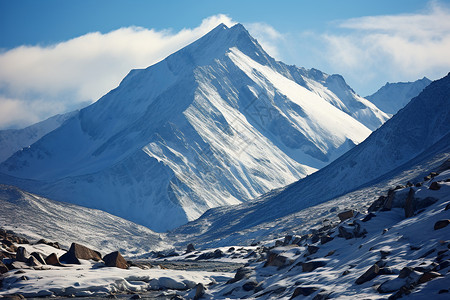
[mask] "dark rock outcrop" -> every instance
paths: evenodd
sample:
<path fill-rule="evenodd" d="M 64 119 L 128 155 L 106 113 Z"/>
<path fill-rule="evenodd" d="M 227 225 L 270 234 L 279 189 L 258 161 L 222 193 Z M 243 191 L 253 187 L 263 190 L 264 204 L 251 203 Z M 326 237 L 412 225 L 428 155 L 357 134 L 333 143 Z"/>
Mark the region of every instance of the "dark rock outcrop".
<path fill-rule="evenodd" d="M 354 216 L 354 211 L 352 210 L 348 210 L 343 212 L 342 212 L 338 214 L 338 216 L 341 222 L 351 218 Z"/>
<path fill-rule="evenodd" d="M 126 261 L 120 253 L 119 251 L 115 251 L 105 256 L 103 259 L 104 262 L 107 267 L 115 267 L 123 269 L 128 269 L 128 265 Z"/>
<path fill-rule="evenodd" d="M 373 279 L 378 275 L 380 271 L 380 267 L 376 264 L 375 264 L 371 267 L 354 282 L 359 285 L 364 283 Z"/>
<path fill-rule="evenodd" d="M 76 243 L 72 243 L 72 244 L 68 252 L 60 257 L 59 260 L 62 262 L 70 264 L 80 264 L 79 259 L 91 260 L 89 259 L 91 259 L 95 261 L 100 261 L 102 258 L 100 253 L 85 246 Z"/>
<path fill-rule="evenodd" d="M 434 226 L 434 230 L 438 230 L 444 228 L 450 224 L 450 220 L 448 219 L 444 220 L 440 220 L 436 222 Z"/>

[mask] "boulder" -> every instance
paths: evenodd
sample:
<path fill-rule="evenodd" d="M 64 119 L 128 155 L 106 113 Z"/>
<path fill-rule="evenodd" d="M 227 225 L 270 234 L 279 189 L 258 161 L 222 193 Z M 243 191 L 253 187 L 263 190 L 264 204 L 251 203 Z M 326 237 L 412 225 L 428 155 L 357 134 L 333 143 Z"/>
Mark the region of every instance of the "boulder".
<path fill-rule="evenodd" d="M 436 222 L 434 226 L 434 230 L 438 230 L 444 228 L 450 224 L 450 220 L 448 219 L 444 220 L 440 220 Z"/>
<path fill-rule="evenodd" d="M 115 251 L 105 256 L 103 259 L 104 262 L 107 267 L 115 267 L 123 269 L 128 269 L 128 265 L 126 261 L 120 253 L 119 251 Z"/>
<path fill-rule="evenodd" d="M 61 267 L 63 266 L 60 262 L 56 254 L 54 253 L 51 254 L 45 258 L 45 261 L 47 265 L 59 266 Z"/>
<path fill-rule="evenodd" d="M 50 242 L 44 239 L 40 239 L 36 244 L 44 244 L 48 245 L 57 249 L 61 249 L 61 247 L 58 242 Z"/>
<path fill-rule="evenodd" d="M 68 251 L 59 258 L 59 262 L 60 261 L 66 264 L 81 264 L 81 262 L 79 260 L 75 255 L 75 253 Z"/>
<path fill-rule="evenodd" d="M 388 191 L 388 194 L 386 199 L 381 210 L 384 211 L 388 211 L 392 209 L 394 199 L 395 195 L 395 191 L 391 189 L 391 190 Z"/>
<path fill-rule="evenodd" d="M 370 221 L 373 217 L 375 217 L 377 216 L 373 213 L 371 212 L 365 216 L 362 220 L 362 222 L 366 222 Z"/>
<path fill-rule="evenodd" d="M 359 285 L 364 283 L 373 279 L 379 274 L 380 270 L 379 266 L 376 264 L 375 264 L 371 267 L 354 282 Z"/>
<path fill-rule="evenodd" d="M 303 272 L 310 272 L 320 267 L 322 267 L 326 265 L 326 261 L 322 260 L 313 260 L 311 261 L 310 261 L 302 263 L 302 268 Z"/>
<path fill-rule="evenodd" d="M 76 261 L 74 258 L 78 259 L 82 259 L 89 260 L 91 259 L 95 261 L 99 261 L 102 259 L 101 254 L 97 251 L 95 251 L 87 247 L 73 242 L 68 252 L 60 257 L 60 261 L 64 261 L 63 262 L 76 264 L 77 259 Z"/>
<path fill-rule="evenodd" d="M 410 188 L 408 195 L 405 201 L 405 205 L 404 209 L 405 213 L 405 218 L 408 218 L 413 216 L 414 215 L 415 207 L 415 200 L 414 196 L 415 192 L 413 188 Z"/>
<path fill-rule="evenodd" d="M 0 274 L 3 274 L 9 271 L 8 267 L 0 260 Z"/>
<path fill-rule="evenodd" d="M 432 271 L 430 271 L 425 273 L 419 278 L 418 283 L 420 284 L 425 283 L 435 278 L 443 276 L 440 273 Z"/>
<path fill-rule="evenodd" d="M 330 235 L 323 235 L 325 236 L 321 236 L 320 240 L 322 245 L 327 243 L 333 240 L 335 238 L 328 236 Z"/>
<path fill-rule="evenodd" d="M 245 267 L 241 267 L 239 268 L 238 268 L 236 273 L 233 279 L 231 279 L 226 283 L 228 284 L 236 282 L 245 278 L 249 278 L 254 272 L 253 270 Z"/>
<path fill-rule="evenodd" d="M 46 264 L 45 260 L 42 255 L 42 254 L 37 252 L 33 252 L 32 251 L 31 256 L 35 257 L 40 264 L 44 265 Z"/>
<path fill-rule="evenodd" d="M 319 247 L 315 246 L 308 245 L 307 248 L 307 250 L 310 255 L 315 253 L 320 249 Z"/>
<path fill-rule="evenodd" d="M 438 182 L 432 182 L 430 186 L 429 187 L 430 190 L 438 190 L 442 187 L 441 186 Z"/>
<path fill-rule="evenodd" d="M 214 252 L 210 252 L 204 253 L 197 257 L 196 260 L 203 260 L 208 259 L 219 258 L 224 256 L 224 254 L 220 249 L 216 249 Z"/>
<path fill-rule="evenodd" d="M 188 244 L 186 249 L 186 253 L 190 253 L 196 251 L 196 250 L 193 244 L 191 243 L 189 244 Z"/>
<path fill-rule="evenodd" d="M 354 211 L 352 210 L 348 210 L 343 212 L 342 212 L 338 214 L 338 216 L 341 222 L 351 218 L 354 216 Z"/>
<path fill-rule="evenodd" d="M 318 287 L 310 286 L 308 287 L 298 287 L 295 289 L 293 294 L 290 299 L 293 299 L 301 295 L 304 296 L 308 296 L 319 290 L 319 288 Z"/>
<path fill-rule="evenodd" d="M 444 210 L 446 211 L 450 209 L 450 203 L 448 203 L 445 208 Z"/>
<path fill-rule="evenodd" d="M 242 287 L 244 291 L 251 291 L 255 289 L 258 285 L 259 284 L 256 280 L 252 279 L 244 283 L 244 285 Z"/>
<path fill-rule="evenodd" d="M 24 247 L 20 246 L 21 247 L 18 247 L 16 254 L 16 260 L 22 262 L 27 262 L 30 256 Z"/>
<path fill-rule="evenodd" d="M 26 262 L 27 264 L 28 265 L 32 267 L 39 266 L 41 266 L 41 264 L 34 256 L 30 256 Z"/>
<path fill-rule="evenodd" d="M 269 255 L 265 264 L 264 267 L 273 266 L 280 268 L 290 265 L 293 263 L 293 260 L 285 256 L 281 253 L 277 253 L 271 252 Z"/>
<path fill-rule="evenodd" d="M 370 213 L 376 211 L 378 211 L 381 207 L 382 209 L 384 202 L 385 204 L 386 198 L 385 196 L 381 196 L 376 200 L 374 201 L 368 209 L 369 214 Z"/>
<path fill-rule="evenodd" d="M 338 236 L 341 237 L 346 238 L 344 239 L 349 239 L 353 238 L 353 236 L 352 232 L 347 229 L 343 226 L 339 226 L 338 229 L 339 233 Z"/>
<path fill-rule="evenodd" d="M 205 293 L 206 289 L 202 283 L 198 283 L 195 288 L 196 290 L 195 294 L 193 299 L 196 300 L 200 299 Z"/>

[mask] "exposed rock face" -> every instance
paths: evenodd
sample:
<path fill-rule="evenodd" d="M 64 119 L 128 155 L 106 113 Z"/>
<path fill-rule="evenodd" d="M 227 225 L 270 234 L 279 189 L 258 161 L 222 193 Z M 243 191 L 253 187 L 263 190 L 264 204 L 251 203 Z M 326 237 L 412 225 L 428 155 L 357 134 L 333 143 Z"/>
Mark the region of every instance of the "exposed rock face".
<path fill-rule="evenodd" d="M 104 261 L 106 266 L 111 267 L 115 267 L 123 269 L 128 269 L 128 265 L 126 261 L 120 253 L 118 250 L 107 255 L 103 258 L 103 262 Z"/>
<path fill-rule="evenodd" d="M 87 247 L 73 242 L 68 252 L 60 257 L 60 261 L 71 264 L 80 264 L 79 259 L 83 259 L 87 260 L 91 259 L 95 261 L 99 261 L 102 259 L 101 254 L 97 251 L 95 251 Z"/>

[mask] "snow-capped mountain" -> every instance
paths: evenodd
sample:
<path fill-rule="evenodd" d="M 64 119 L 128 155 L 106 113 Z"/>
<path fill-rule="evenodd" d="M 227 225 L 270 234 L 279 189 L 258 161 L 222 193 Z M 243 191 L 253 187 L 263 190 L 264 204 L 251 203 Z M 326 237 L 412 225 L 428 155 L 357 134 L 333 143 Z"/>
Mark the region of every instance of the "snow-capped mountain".
<path fill-rule="evenodd" d="M 365 97 L 373 103 L 379 108 L 385 112 L 392 115 L 398 112 L 398 111 L 409 103 L 411 99 L 415 97 L 423 91 L 423 89 L 431 83 L 431 80 L 425 77 L 413 82 L 406 82 L 390 83 L 388 82 L 376 92 L 372 95 Z"/>
<path fill-rule="evenodd" d="M 314 172 L 362 141 L 377 127 L 389 117 L 354 93 L 340 76 L 324 74 L 316 70 L 307 70 L 285 65 L 268 56 L 240 23 L 230 28 L 221 24 L 202 38 L 147 69 L 131 71 L 119 86 L 29 147 L 18 152 L 0 165 L 1 179 L 4 183 L 16 185 L 49 198 L 104 210 L 159 231 L 173 228 L 196 218 L 211 207 L 240 203 L 256 197 L 270 190 L 284 186 Z"/>
<path fill-rule="evenodd" d="M 78 111 L 74 111 L 68 113 L 56 115 L 52 117 L 45 120 L 22 129 L 16 129 L 0 130 L 0 162 L 4 161 L 16 152 L 25 147 L 29 146 L 35 142 L 48 133 L 52 131 L 60 126 L 68 119 L 74 116 Z"/>
<path fill-rule="evenodd" d="M 404 181 L 423 176 L 425 172 L 438 166 L 450 158 L 450 74 L 445 77 L 432 83 L 406 106 L 360 144 L 327 166 L 313 174 L 285 188 L 272 191 L 249 203 L 245 203 L 235 206 L 215 208 L 208 211 L 200 218 L 173 231 L 174 240 L 180 239 L 212 245 L 226 245 L 232 243 L 250 243 L 253 238 L 267 236 L 272 233 L 287 233 L 291 228 L 302 226 L 306 222 L 316 223 L 319 217 L 326 218 L 333 206 L 348 207 L 375 198 L 376 194 Z M 377 185 L 373 188 L 362 189 L 320 209 L 314 206 L 310 211 L 304 209 L 337 197 L 368 185 Z"/>

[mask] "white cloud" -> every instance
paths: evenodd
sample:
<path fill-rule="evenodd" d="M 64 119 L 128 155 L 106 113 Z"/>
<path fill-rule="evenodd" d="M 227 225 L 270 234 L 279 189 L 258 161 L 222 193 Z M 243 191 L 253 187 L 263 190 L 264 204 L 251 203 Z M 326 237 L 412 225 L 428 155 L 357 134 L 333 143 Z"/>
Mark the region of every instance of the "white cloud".
<path fill-rule="evenodd" d="M 430 2 L 429 6 L 422 13 L 363 17 L 342 21 L 338 26 L 346 32 L 342 34 L 331 33 L 320 35 L 325 48 L 324 57 L 335 70 L 337 69 L 359 84 L 365 84 L 377 78 L 384 81 L 398 81 L 413 80 L 426 76 L 435 79 L 447 74 L 450 68 L 450 11 L 446 6 L 438 2 Z"/>
<path fill-rule="evenodd" d="M 285 36 L 279 32 L 271 26 L 267 24 L 259 22 L 254 23 L 249 23 L 244 25 L 253 37 L 257 39 L 259 43 L 268 54 L 277 59 L 281 59 L 280 54 L 280 43 L 285 43 Z"/>
<path fill-rule="evenodd" d="M 110 90 L 116 87 L 126 74 L 133 68 L 144 68 L 161 60 L 171 53 L 194 41 L 221 23 L 232 26 L 235 22 L 225 15 L 217 15 L 204 19 L 198 27 L 191 29 L 184 29 L 178 32 L 173 32 L 169 30 L 158 31 L 137 27 L 122 28 L 105 34 L 97 32 L 91 33 L 50 46 L 23 46 L 0 53 L 0 128 L 24 126 L 51 116 L 79 106 L 87 101 L 93 102 Z"/>

